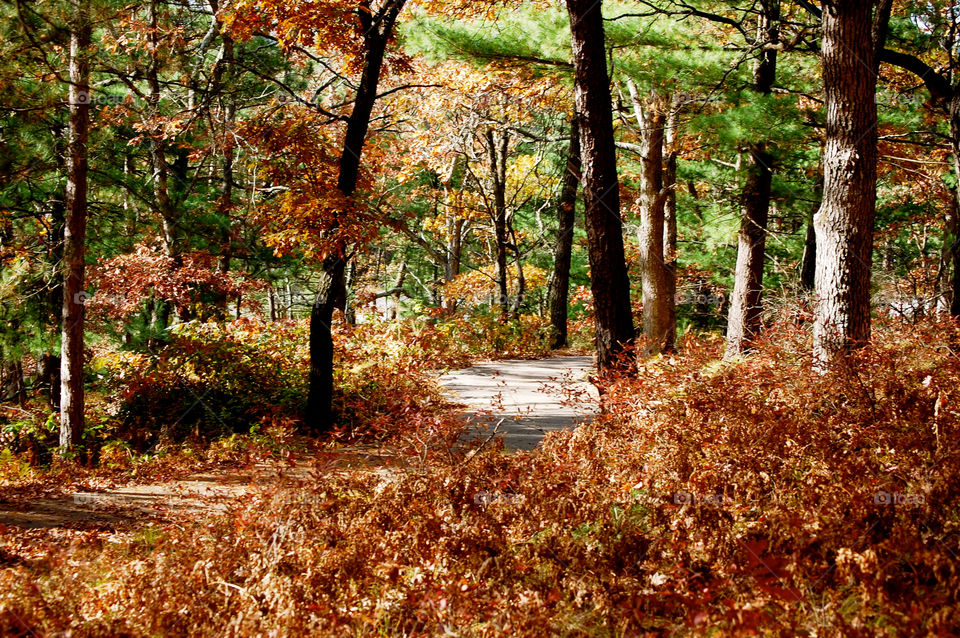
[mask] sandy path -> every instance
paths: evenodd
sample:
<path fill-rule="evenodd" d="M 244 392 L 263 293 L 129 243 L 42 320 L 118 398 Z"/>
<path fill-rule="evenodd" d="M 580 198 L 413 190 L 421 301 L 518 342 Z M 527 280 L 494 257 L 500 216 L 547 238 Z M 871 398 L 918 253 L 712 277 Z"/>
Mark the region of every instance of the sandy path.
<path fill-rule="evenodd" d="M 252 467 L 212 471 L 177 480 L 121 487 L 96 492 L 86 491 L 71 492 L 59 497 L 0 500 L 0 530 L 5 525 L 27 528 L 135 528 L 151 522 L 163 522 L 224 509 L 232 501 L 263 489 L 292 489 L 309 482 L 311 471 L 318 464 L 330 469 L 375 469 L 392 461 L 370 448 L 339 451 L 330 455 L 334 460 L 325 462 L 309 454 L 292 463 L 276 462 L 260 463 Z M 489 437 L 492 427 L 500 422 L 499 431 L 508 449 L 527 450 L 534 448 L 549 431 L 573 427 L 589 418 L 596 411 L 596 391 L 586 378 L 593 370 L 591 357 L 566 356 L 540 360 L 510 360 L 483 363 L 444 375 L 440 380 L 451 400 L 465 405 L 461 413 L 474 424 L 463 438 Z"/>
<path fill-rule="evenodd" d="M 490 429 L 502 420 L 499 430 L 508 449 L 529 450 L 535 447 L 549 431 L 573 427 L 591 417 L 596 411 L 597 392 L 586 378 L 594 371 L 592 358 L 584 356 L 562 356 L 540 360 L 508 360 L 487 362 L 446 374 L 440 380 L 450 400 L 465 405 L 462 414 L 476 424 L 466 436 L 470 438 L 489 436 Z"/>

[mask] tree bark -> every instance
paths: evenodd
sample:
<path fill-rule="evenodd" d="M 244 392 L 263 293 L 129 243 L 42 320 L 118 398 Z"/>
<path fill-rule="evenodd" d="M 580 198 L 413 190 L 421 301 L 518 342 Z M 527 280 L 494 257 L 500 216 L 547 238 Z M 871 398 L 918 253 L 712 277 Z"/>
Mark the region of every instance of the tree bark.
<path fill-rule="evenodd" d="M 954 317 L 960 317 L 960 92 L 950 100 L 949 105 L 951 144 L 954 174 L 958 182 L 954 190 L 954 206 L 947 220 L 946 236 L 944 244 L 945 261 L 952 262 L 952 275 L 947 293 L 950 299 L 950 314 Z"/>
<path fill-rule="evenodd" d="M 150 133 L 149 152 L 153 177 L 155 205 L 160 213 L 164 248 L 167 256 L 176 259 L 178 254 L 176 231 L 177 221 L 168 188 L 169 168 L 166 159 L 166 145 L 163 139 L 163 131 L 157 130 L 155 122 L 154 129 Z M 158 117 L 161 95 L 161 87 L 159 78 L 160 60 L 160 33 L 158 9 L 158 0 L 149 0 L 147 21 L 150 29 L 150 46 L 149 50 L 150 60 L 147 71 L 147 80 L 150 106 L 148 112 L 152 118 Z"/>
<path fill-rule="evenodd" d="M 491 212 L 493 217 L 495 233 L 495 258 L 496 272 L 495 276 L 498 292 L 497 304 L 499 308 L 501 322 L 507 319 L 508 305 L 507 225 L 506 186 L 506 165 L 508 142 L 507 132 L 502 132 L 499 143 L 493 130 L 489 129 L 486 133 L 487 149 L 489 156 L 490 186 L 494 208 Z"/>
<path fill-rule="evenodd" d="M 823 25 L 822 57 L 827 124 L 824 160 L 824 200 L 815 220 L 817 241 L 816 292 L 813 351 L 816 367 L 823 371 L 845 353 L 868 342 L 871 332 L 870 289 L 876 197 L 877 154 L 876 137 L 877 112 L 875 99 L 878 58 L 872 33 L 872 2 L 868 0 L 840 0 L 823 4 Z"/>
<path fill-rule="evenodd" d="M 580 135 L 578 119 L 574 116 L 571 122 L 571 141 L 567 156 L 561 192 L 558 204 L 558 236 L 554 252 L 555 261 L 553 275 L 550 282 L 549 297 L 550 317 L 553 334 L 552 348 L 557 349 L 567 346 L 568 327 L 569 287 L 575 220 L 577 193 L 581 179 Z"/>
<path fill-rule="evenodd" d="M 614 366 L 625 347 L 632 346 L 635 336 L 630 303 L 630 288 L 624 252 L 615 141 L 613 131 L 611 94 L 606 64 L 603 21 L 601 3 L 593 0 L 566 0 L 570 19 L 575 77 L 575 96 L 580 132 L 585 212 L 595 316 L 598 369 L 602 372 Z"/>
<path fill-rule="evenodd" d="M 766 150 L 764 142 L 751 145 L 749 153 L 750 170 L 743 194 L 743 213 L 738 239 L 738 254 L 734 287 L 728 317 L 727 340 L 725 357 L 730 358 L 749 350 L 754 339 L 760 333 L 762 308 L 762 286 L 765 257 L 765 246 L 772 178 L 772 157 Z"/>
<path fill-rule="evenodd" d="M 512 244 L 514 255 L 514 261 L 517 271 L 517 289 L 516 294 L 511 304 L 510 312 L 512 320 L 519 320 L 522 308 L 525 300 L 526 290 L 526 282 L 522 260 L 522 253 L 519 238 L 513 225 L 513 216 L 507 217 L 507 225 Z"/>
<path fill-rule="evenodd" d="M 67 157 L 66 216 L 64 243 L 64 271 L 61 356 L 61 418 L 59 442 L 62 448 L 69 450 L 81 442 L 84 428 L 84 358 L 85 300 L 83 294 L 85 271 L 88 163 L 87 147 L 89 127 L 89 113 L 91 98 L 89 84 L 88 50 L 92 36 L 83 0 L 74 0 L 70 40 L 68 152 Z"/>
<path fill-rule="evenodd" d="M 221 180 L 221 192 L 218 204 L 218 211 L 222 217 L 220 221 L 220 256 L 218 262 L 218 271 L 224 274 L 230 272 L 233 249 L 232 242 L 232 224 L 234 169 L 235 159 L 233 133 L 236 117 L 236 105 L 232 95 L 224 94 L 223 101 L 224 132 L 222 137 Z M 220 31 L 223 43 L 221 61 L 216 68 L 215 82 L 218 88 L 222 85 L 224 75 L 231 79 L 233 78 L 234 50 L 234 42 L 231 36 L 222 32 L 222 24 L 219 19 L 215 19 L 216 29 Z M 218 2 L 210 2 L 211 9 L 216 13 L 218 6 Z M 226 305 L 226 295 L 221 295 L 224 310 Z"/>
<path fill-rule="evenodd" d="M 665 193 L 663 179 L 663 153 L 667 103 L 663 97 L 652 92 L 641 104 L 639 99 L 635 99 L 635 108 L 640 109 L 641 129 L 641 156 L 640 223 L 638 234 L 642 279 L 644 355 L 653 355 L 663 352 L 674 341 L 670 323 L 670 299 L 667 294 L 667 271 L 664 252 Z M 635 93 L 631 85 L 631 94 Z"/>
<path fill-rule="evenodd" d="M 49 227 L 48 238 L 50 247 L 48 255 L 48 260 L 54 270 L 60 269 L 64 263 L 64 243 L 66 228 L 66 192 L 62 196 L 53 201 L 48 218 Z M 38 374 L 40 382 L 48 393 L 49 406 L 58 413 L 60 409 L 61 377 L 61 357 L 55 352 L 45 352 L 41 356 Z M 61 328 L 64 302 L 64 280 L 62 279 L 51 284 L 48 300 L 49 316 L 52 325 Z M 67 165 L 67 149 L 58 143 L 58 155 L 62 158 L 63 164 Z M 46 330 L 48 326 L 44 321 L 41 329 Z"/>
<path fill-rule="evenodd" d="M 375 12 L 371 8 L 369 0 L 363 0 L 357 14 L 363 33 L 365 47 L 363 69 L 352 112 L 348 120 L 339 166 L 338 188 L 347 197 L 352 196 L 357 186 L 363 148 L 377 96 L 377 92 L 387 44 L 405 0 L 389 0 Z M 343 241 L 336 239 L 322 265 L 321 284 L 311 310 L 310 327 L 310 350 L 311 362 L 308 401 L 305 419 L 307 428 L 315 433 L 328 431 L 334 426 L 333 395 L 334 390 L 333 369 L 332 317 L 336 302 L 345 292 L 345 257 L 346 247 Z M 335 221 L 331 230 L 335 234 L 339 226 Z"/>
<path fill-rule="evenodd" d="M 677 177 L 678 148 L 677 141 L 681 105 L 675 95 L 671 100 L 671 106 L 668 114 L 664 135 L 664 170 L 663 179 L 665 192 L 664 213 L 664 238 L 663 249 L 665 269 L 665 288 L 664 292 L 668 306 L 668 332 L 664 345 L 665 351 L 671 352 L 675 350 L 676 330 L 677 264 L 678 260 L 677 243 L 676 181 Z"/>
<path fill-rule="evenodd" d="M 765 262 L 765 246 L 773 173 L 773 160 L 765 142 L 761 141 L 748 146 L 749 169 L 742 197 L 743 210 L 738 238 L 738 256 L 736 265 L 734 290 L 730 300 L 725 358 L 734 357 L 750 349 L 753 341 L 761 329 L 763 273 Z M 763 95 L 770 95 L 776 79 L 777 49 L 768 48 L 761 52 L 754 69 L 754 90 Z M 758 44 L 776 45 L 779 41 L 780 0 L 763 0 L 760 18 Z"/>

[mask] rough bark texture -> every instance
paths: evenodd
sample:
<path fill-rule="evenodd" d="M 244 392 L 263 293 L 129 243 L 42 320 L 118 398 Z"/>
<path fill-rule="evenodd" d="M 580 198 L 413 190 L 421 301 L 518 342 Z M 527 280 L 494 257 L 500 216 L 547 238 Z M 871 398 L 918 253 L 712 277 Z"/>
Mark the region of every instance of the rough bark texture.
<path fill-rule="evenodd" d="M 567 346 L 567 326 L 569 302 L 569 282 L 575 221 L 576 201 L 581 175 L 580 141 L 578 119 L 574 117 L 571 123 L 571 139 L 558 207 L 558 236 L 554 252 L 554 269 L 550 284 L 549 297 L 550 316 L 553 333 L 552 348 L 557 349 Z"/>
<path fill-rule="evenodd" d="M 733 357 L 747 350 L 761 328 L 762 293 L 766 232 L 768 219 L 772 176 L 772 157 L 766 152 L 764 143 L 750 145 L 750 169 L 743 194 L 743 212 L 738 238 L 738 254 L 734 286 L 728 318 L 726 357 Z"/>
<path fill-rule="evenodd" d="M 663 162 L 664 130 L 666 119 L 666 100 L 652 92 L 642 105 L 641 156 L 640 221 L 638 238 L 642 275 L 644 353 L 649 355 L 663 352 L 673 340 L 669 306 L 673 299 L 668 296 L 667 283 L 667 267 L 665 262 L 664 245 L 665 192 L 663 188 Z"/>
<path fill-rule="evenodd" d="M 630 304 L 630 288 L 624 253 L 615 142 L 613 131 L 611 95 L 606 63 L 601 3 L 594 0 L 567 0 L 567 6 L 570 18 L 575 76 L 575 93 L 580 132 L 586 226 L 588 239 L 592 289 L 595 309 L 598 366 L 601 371 L 614 366 L 624 346 L 632 344 L 635 336 Z"/>
<path fill-rule="evenodd" d="M 813 353 L 817 366 L 823 369 L 843 353 L 868 341 L 870 337 L 870 288 L 876 195 L 876 54 L 872 31 L 872 2 L 862 0 L 824 3 L 822 56 L 827 123 L 824 163 L 824 187 L 823 202 L 815 220 L 817 240 L 816 295 Z"/>
<path fill-rule="evenodd" d="M 369 1 L 362 2 L 357 14 L 363 28 L 365 45 L 363 71 L 347 127 L 340 159 L 337 188 L 347 197 L 352 196 L 357 185 L 363 148 L 377 96 L 377 91 L 386 48 L 405 0 L 390 0 L 375 12 L 371 10 Z M 337 300 L 345 295 L 345 244 L 336 241 L 329 255 L 322 263 L 322 281 L 311 311 L 310 324 L 310 347 L 311 363 L 306 421 L 307 428 L 316 433 L 328 431 L 334 426 L 333 397 L 333 358 L 332 319 Z"/>
<path fill-rule="evenodd" d="M 66 218 L 64 248 L 64 272 L 61 357 L 61 405 L 60 446 L 69 449 L 81 442 L 84 426 L 84 344 L 85 312 L 83 291 L 85 271 L 84 267 L 87 214 L 87 189 L 88 167 L 87 145 L 89 125 L 90 96 L 87 51 L 90 45 L 91 33 L 83 3 L 77 0 L 74 6 L 73 22 L 70 41 L 70 75 L 66 203 Z"/>
<path fill-rule="evenodd" d="M 767 151 L 766 144 L 762 141 L 749 145 L 749 169 L 742 197 L 742 214 L 738 240 L 738 255 L 735 274 L 735 286 L 731 296 L 728 319 L 726 357 L 734 357 L 748 349 L 761 328 L 763 274 L 765 262 L 765 244 L 773 174 L 773 158 Z M 763 0 L 758 30 L 758 44 L 776 45 L 779 41 L 780 0 Z M 776 79 L 777 52 L 774 48 L 761 52 L 754 70 L 754 90 L 763 95 L 770 94 Z"/>

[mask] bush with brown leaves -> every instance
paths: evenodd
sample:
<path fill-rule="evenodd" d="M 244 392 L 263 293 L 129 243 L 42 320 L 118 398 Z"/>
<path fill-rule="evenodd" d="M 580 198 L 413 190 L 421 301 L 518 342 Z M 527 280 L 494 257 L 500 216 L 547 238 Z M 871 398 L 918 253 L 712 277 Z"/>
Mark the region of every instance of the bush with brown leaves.
<path fill-rule="evenodd" d="M 960 625 L 957 498 L 960 473 L 960 362 L 952 350 L 958 334 L 952 326 L 878 328 L 875 343 L 828 376 L 810 373 L 809 336 L 790 324 L 773 327 L 754 355 L 740 362 L 720 363 L 720 338 L 686 338 L 682 355 L 641 362 L 638 376 L 614 381 L 605 390 L 605 414 L 575 431 L 551 434 L 537 452 L 503 455 L 498 448 L 469 451 L 450 448 L 450 438 L 420 438 L 420 454 L 393 468 L 344 471 L 324 457 L 318 461 L 313 481 L 248 497 L 223 515 L 122 543 L 53 547 L 27 560 L 8 548 L 0 577 L 0 630 L 73 631 L 72 635 L 530 635 L 949 635 Z"/>

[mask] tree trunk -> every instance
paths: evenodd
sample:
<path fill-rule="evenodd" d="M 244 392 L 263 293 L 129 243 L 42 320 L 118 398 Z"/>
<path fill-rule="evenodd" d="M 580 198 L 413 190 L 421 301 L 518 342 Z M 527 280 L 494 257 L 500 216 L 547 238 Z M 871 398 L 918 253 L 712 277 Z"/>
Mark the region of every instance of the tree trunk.
<path fill-rule="evenodd" d="M 575 77 L 575 94 L 580 133 L 585 211 L 595 315 L 598 368 L 602 372 L 614 366 L 625 347 L 631 346 L 635 337 L 630 300 L 630 288 L 624 252 L 615 141 L 613 131 L 611 95 L 607 70 L 601 2 L 590 0 L 566 0 L 570 19 Z"/>
<path fill-rule="evenodd" d="M 60 447 L 70 449 L 81 442 L 84 426 L 84 345 L 85 311 L 83 294 L 85 271 L 85 239 L 87 218 L 88 140 L 90 101 L 88 54 L 91 36 L 91 30 L 82 0 L 75 0 L 70 40 L 70 75 L 65 235 L 64 250 L 63 318 L 61 352 L 61 404 Z"/>
<path fill-rule="evenodd" d="M 664 346 L 665 351 L 671 352 L 675 350 L 676 331 L 677 263 L 678 259 L 677 244 L 676 185 L 678 156 L 677 140 L 681 102 L 674 96 L 671 101 L 671 106 L 667 118 L 664 136 L 664 151 L 665 155 L 663 181 L 665 191 L 664 214 L 664 238 L 663 249 L 665 269 L 665 295 L 668 308 L 668 331 Z"/>
<path fill-rule="evenodd" d="M 743 211 L 738 239 L 738 256 L 736 265 L 734 290 L 730 300 L 725 358 L 734 357 L 748 350 L 761 328 L 763 274 L 765 261 L 765 246 L 773 173 L 773 159 L 764 141 L 749 145 L 749 171 L 742 196 Z M 763 0 L 760 18 L 758 44 L 776 45 L 779 41 L 780 0 Z M 776 79 L 777 49 L 766 49 L 761 53 L 754 70 L 754 90 L 763 95 L 770 95 Z"/>
<path fill-rule="evenodd" d="M 392 297 L 393 305 L 386 308 L 386 317 L 388 321 L 393 321 L 400 318 L 400 306 L 403 293 L 403 288 L 407 272 L 406 258 L 401 260 L 397 276 L 393 287 L 394 293 L 384 300 L 387 305 Z"/>
<path fill-rule="evenodd" d="M 358 261 L 355 259 L 348 262 L 346 266 L 345 277 L 345 284 L 342 298 L 337 300 L 337 307 L 343 312 L 344 318 L 344 322 L 348 325 L 357 325 L 357 309 L 355 301 L 355 293 L 356 287 L 362 276 L 362 272 L 359 270 Z"/>
<path fill-rule="evenodd" d="M 950 299 L 950 314 L 955 317 L 960 317 L 960 93 L 952 98 L 949 103 L 950 119 L 951 145 L 954 173 L 958 183 L 954 191 L 954 208 L 947 221 L 947 236 L 945 240 L 944 250 L 946 254 L 944 261 L 952 262 L 952 275 L 947 293 Z"/>
<path fill-rule="evenodd" d="M 642 276 L 643 326 L 645 343 L 644 354 L 651 355 L 663 352 L 675 341 L 672 333 L 670 303 L 674 300 L 668 296 L 667 271 L 664 252 L 665 191 L 663 180 L 663 163 L 664 133 L 667 104 L 663 97 L 652 92 L 641 106 L 640 99 L 635 99 L 635 108 L 640 110 L 639 116 L 643 123 L 641 129 L 641 156 L 640 223 L 638 238 Z M 631 93 L 635 96 L 635 91 L 631 86 Z"/>
<path fill-rule="evenodd" d="M 154 195 L 155 203 L 160 214 L 164 248 L 166 255 L 175 259 L 179 256 L 176 232 L 177 221 L 168 188 L 169 168 L 166 159 L 166 153 L 163 132 L 159 130 L 151 130 L 150 135 L 149 150 L 154 187 Z M 147 71 L 147 82 L 149 90 L 150 116 L 158 117 L 161 95 L 161 87 L 159 78 L 160 56 L 160 32 L 158 10 L 158 0 L 149 0 L 147 21 L 150 29 L 150 61 Z"/>
<path fill-rule="evenodd" d="M 506 166 L 508 138 L 506 132 L 502 133 L 499 145 L 492 129 L 486 132 L 487 148 L 489 155 L 490 186 L 493 197 L 494 210 L 492 211 L 495 233 L 495 249 L 496 279 L 501 322 L 507 319 L 508 304 L 507 228 L 506 209 Z"/>
<path fill-rule="evenodd" d="M 55 354 L 49 353 L 44 353 L 39 360 L 37 375 L 39 383 L 43 389 L 47 394 L 50 407 L 55 410 L 60 410 L 60 389 L 61 358 Z"/>
<path fill-rule="evenodd" d="M 824 160 L 824 187 L 823 202 L 815 221 L 817 238 L 816 293 L 813 351 L 816 366 L 822 370 L 846 352 L 867 342 L 870 337 L 870 289 L 876 196 L 877 153 L 876 138 L 877 112 L 875 98 L 877 75 L 875 43 L 872 33 L 872 2 L 863 0 L 824 2 L 822 56 L 827 124 Z"/>
<path fill-rule="evenodd" d="M 378 86 L 386 48 L 405 0 L 394 0 L 385 4 L 374 15 L 367 2 L 357 13 L 364 34 L 365 50 L 363 69 L 352 112 L 348 120 L 339 167 L 338 188 L 347 197 L 351 197 L 356 189 L 364 143 L 369 127 L 373 108 L 376 102 Z M 310 328 L 310 345 L 311 367 L 309 375 L 309 393 L 305 420 L 307 428 L 315 433 L 328 431 L 334 426 L 335 416 L 333 410 L 333 360 L 332 317 L 337 298 L 343 294 L 345 286 L 345 244 L 338 240 L 333 243 L 330 254 L 322 263 L 322 281 L 311 311 Z M 334 222 L 332 232 L 336 233 L 339 224 Z"/>
<path fill-rule="evenodd" d="M 23 407 L 26 402 L 26 386 L 24 378 L 22 363 L 19 359 L 6 365 L 6 375 L 0 375 L 0 378 L 6 377 L 3 381 L 3 390 L 0 394 L 0 402 L 5 401 L 15 402 L 19 406 Z"/>
<path fill-rule="evenodd" d="M 64 265 L 64 242 L 66 226 L 66 197 L 65 192 L 63 196 L 53 201 L 48 219 L 49 225 L 48 239 L 50 247 L 47 260 L 55 271 Z M 46 352 L 41 355 L 39 376 L 41 383 L 47 391 L 49 404 L 52 409 L 59 412 L 61 404 L 60 400 L 61 386 L 61 360 L 59 355 L 54 352 Z M 49 291 L 48 304 L 50 322 L 57 329 L 61 329 L 64 303 L 64 279 L 54 282 Z M 63 160 L 64 165 L 67 165 L 66 149 L 57 144 L 58 154 Z M 41 327 L 44 331 L 49 327 L 45 320 Z"/>
<path fill-rule="evenodd" d="M 569 302 L 569 284 L 575 221 L 576 202 L 581 173 L 580 145 L 578 119 L 574 116 L 571 122 L 571 138 L 558 206 L 558 237 L 554 252 L 555 262 L 549 290 L 550 319 L 553 330 L 552 348 L 557 349 L 567 346 L 567 326 Z"/>
<path fill-rule="evenodd" d="M 816 252 L 816 234 L 812 217 L 807 224 L 803 255 L 801 264 L 800 281 L 801 288 L 806 291 L 813 291 L 815 284 Z"/>
<path fill-rule="evenodd" d="M 517 270 L 517 290 L 510 309 L 512 319 L 519 320 L 522 308 L 525 300 L 526 290 L 526 282 L 522 260 L 522 253 L 519 238 L 513 225 L 513 218 L 511 215 L 507 220 L 508 231 L 512 241 L 515 265 Z"/>
<path fill-rule="evenodd" d="M 765 246 L 772 178 L 772 157 L 766 151 L 764 142 L 751 145 L 749 153 L 750 170 L 743 194 L 743 213 L 738 239 L 738 253 L 734 288 L 730 301 L 725 358 L 734 357 L 749 349 L 754 339 L 760 333 L 762 308 L 762 286 L 765 257 Z"/>

